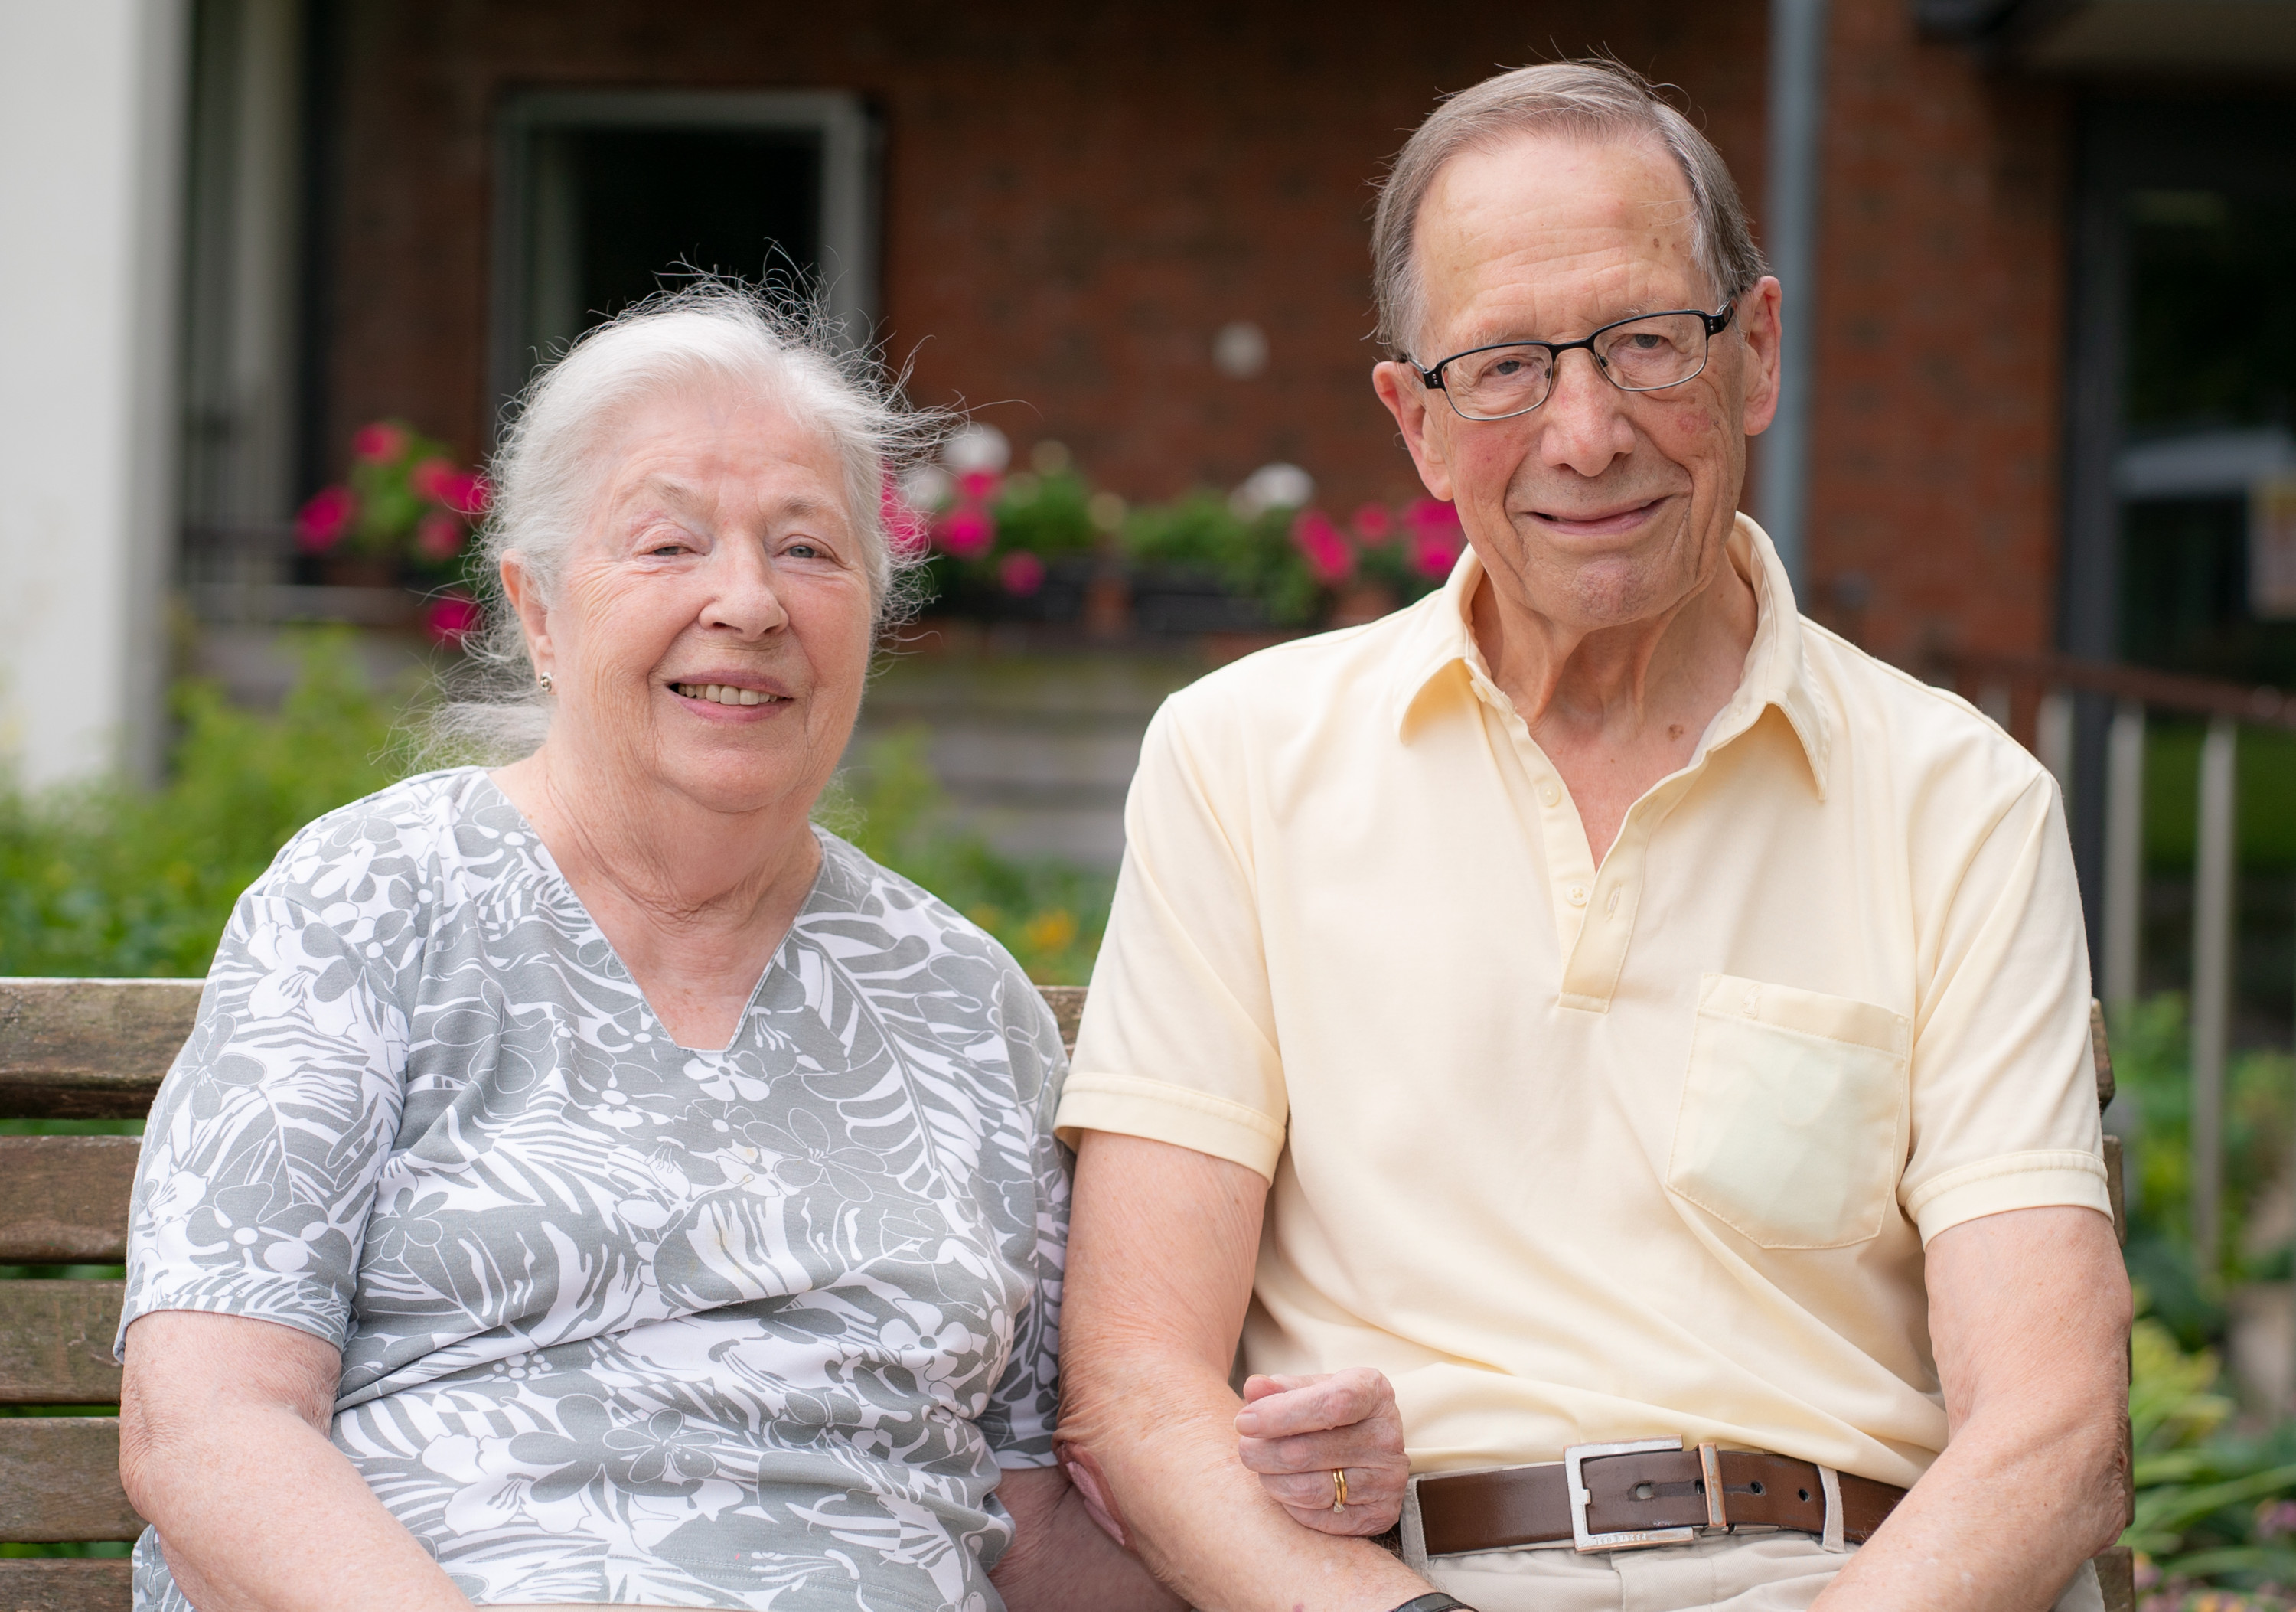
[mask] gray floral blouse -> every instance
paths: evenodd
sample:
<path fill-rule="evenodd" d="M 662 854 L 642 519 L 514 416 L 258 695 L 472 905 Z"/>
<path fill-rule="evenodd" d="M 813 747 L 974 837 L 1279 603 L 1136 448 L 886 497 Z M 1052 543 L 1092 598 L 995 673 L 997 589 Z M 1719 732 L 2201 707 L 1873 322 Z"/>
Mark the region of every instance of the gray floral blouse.
<path fill-rule="evenodd" d="M 1051 1127 L 1063 1054 L 1044 1003 L 1004 951 L 947 907 L 826 833 L 819 879 L 724 1052 L 676 1047 L 521 815 L 481 770 L 420 776 L 311 824 L 240 901 L 215 960 L 196 1026 L 152 1111 L 135 1199 L 125 1318 L 181 1309 L 252 1316 L 312 1332 L 344 1352 L 332 1441 L 475 1602 L 611 1602 L 767 1609 L 998 1608 L 987 1573 L 1011 1539 L 1011 1520 L 993 1494 L 1001 1468 L 1049 1465 L 1068 1182 Z M 149 1529 L 135 1552 L 138 1608 L 185 1609 Z"/>

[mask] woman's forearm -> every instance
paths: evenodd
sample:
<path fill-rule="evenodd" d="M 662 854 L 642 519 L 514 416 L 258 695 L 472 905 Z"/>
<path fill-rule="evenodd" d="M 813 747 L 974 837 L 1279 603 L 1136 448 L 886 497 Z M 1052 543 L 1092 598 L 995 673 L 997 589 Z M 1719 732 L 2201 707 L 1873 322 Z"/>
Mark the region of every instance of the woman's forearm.
<path fill-rule="evenodd" d="M 122 1414 L 122 1479 L 132 1504 L 157 1528 L 172 1575 L 200 1612 L 325 1612 L 353 1605 L 376 1612 L 467 1612 L 470 1604 L 413 1535 L 389 1513 L 324 1432 L 340 1358 L 321 1340 L 284 1327 L 234 1317 L 166 1311 L 139 1319 L 129 1329 Z"/>
<path fill-rule="evenodd" d="M 998 1492 L 1016 1522 L 1015 1540 L 990 1574 L 1010 1612 L 1069 1612 L 1087 1607 L 1097 1612 L 1184 1612 L 1184 1603 L 1157 1583 L 1142 1562 L 1117 1545 L 1091 1518 L 1082 1501 L 1057 1468 L 1006 1472 Z"/>
<path fill-rule="evenodd" d="M 1226 1380 L 1250 1293 L 1267 1183 L 1250 1170 L 1197 1152 L 1136 1138 L 1094 1132 L 1085 1136 L 1078 1169 L 1064 1304 L 1061 1437 L 1094 1467 L 1134 1550 L 1162 1580 L 1205 1612 L 1386 1612 L 1429 1588 L 1398 1561 L 1366 1541 L 1318 1534 L 1297 1523 L 1241 1461 L 1235 1420 L 1242 1403 Z"/>
<path fill-rule="evenodd" d="M 1088 1452 L 1104 1473 L 1130 1543 L 1160 1578 L 1206 1612 L 1385 1612 L 1430 1588 L 1399 1561 L 1370 1542 L 1313 1533 L 1294 1521 L 1237 1460 L 1233 1420 L 1242 1405 L 1223 1378 L 1148 1359 L 1103 1356 L 1108 1377 L 1126 1386 L 1070 1384 L 1077 1414 L 1063 1417 L 1063 1433 Z"/>

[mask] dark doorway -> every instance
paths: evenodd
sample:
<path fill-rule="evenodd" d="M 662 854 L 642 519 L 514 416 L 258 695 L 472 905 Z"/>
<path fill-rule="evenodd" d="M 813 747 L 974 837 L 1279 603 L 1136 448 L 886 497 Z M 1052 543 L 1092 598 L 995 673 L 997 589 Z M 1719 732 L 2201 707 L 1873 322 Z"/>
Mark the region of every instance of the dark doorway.
<path fill-rule="evenodd" d="M 874 125 L 856 96 L 831 92 L 535 92 L 506 106 L 501 123 L 502 209 L 497 216 L 494 359 L 498 395 L 512 396 L 534 369 L 583 333 L 635 301 L 705 273 L 779 285 L 816 299 L 855 340 L 865 340 L 874 311 Z"/>
<path fill-rule="evenodd" d="M 758 282 L 770 276 L 809 284 L 819 272 L 822 137 L 807 130 L 616 129 L 578 131 L 566 135 L 575 216 L 571 221 L 581 329 L 699 269 Z"/>

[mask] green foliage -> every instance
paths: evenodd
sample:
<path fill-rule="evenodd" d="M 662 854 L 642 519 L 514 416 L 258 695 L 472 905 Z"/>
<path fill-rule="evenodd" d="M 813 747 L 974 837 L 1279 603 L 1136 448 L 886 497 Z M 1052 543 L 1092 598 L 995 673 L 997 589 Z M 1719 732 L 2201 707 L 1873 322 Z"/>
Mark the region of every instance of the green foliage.
<path fill-rule="evenodd" d="M 291 834 L 319 814 L 382 786 L 399 775 L 390 756 L 395 722 L 406 705 L 367 687 L 344 635 L 321 633 L 300 645 L 301 673 L 275 716 L 234 708 L 212 686 L 188 682 L 176 689 L 174 710 L 181 729 L 169 782 L 154 792 L 107 782 L 33 796 L 12 789 L 0 794 L 0 974 L 194 977 L 204 973 L 234 901 Z"/>
<path fill-rule="evenodd" d="M 2296 1423 L 2282 1421 L 2259 1433 L 2234 1427 L 2232 1400 L 2218 1391 L 2219 1362 L 2210 1345 L 2227 1329 L 2221 1295 L 2228 1285 L 2288 1275 L 2289 1251 L 2251 1247 L 2247 1224 L 2257 1200 L 2283 1173 L 2296 1132 L 2287 1056 L 2250 1051 L 2228 1060 L 2225 1121 L 2225 1249 L 2205 1281 L 2189 1243 L 2190 1134 L 2189 1030 L 2183 999 L 2164 995 L 2116 1014 L 2110 1030 L 2117 1084 L 2131 1116 L 2128 1262 L 2144 1313 L 2132 1337 L 2131 1421 L 2136 1494 L 2133 1524 L 2122 1541 L 2138 1550 L 2148 1612 L 2234 1612 L 2289 1606 L 2274 1586 L 2296 1584 Z"/>
<path fill-rule="evenodd" d="M 922 727 L 907 728 L 870 744 L 859 766 L 847 769 L 816 816 L 871 857 L 924 886 L 993 934 L 1039 983 L 1080 983 L 1086 980 L 1107 919 L 1112 881 L 1053 860 L 1018 860 L 999 855 L 980 836 L 953 823 L 945 794 L 925 756 L 929 736 Z"/>
<path fill-rule="evenodd" d="M 2238 740 L 2236 788 L 2239 865 L 2243 873 L 2296 869 L 2296 815 L 2286 803 L 2296 799 L 2296 733 L 2243 725 Z M 2204 728 L 2196 723 L 2156 720 L 2148 723 L 2144 822 L 2146 862 L 2156 870 L 2190 875 L 2195 858 L 2199 758 Z"/>
<path fill-rule="evenodd" d="M 1124 547 L 1136 562 L 1203 574 L 1235 595 L 1263 601 L 1271 625 L 1297 627 L 1310 621 L 1322 600 L 1322 590 L 1290 536 L 1292 511 L 1275 508 L 1248 521 L 1234 513 L 1224 497 L 1200 490 L 1168 505 L 1137 509 L 1126 522 Z"/>
<path fill-rule="evenodd" d="M 2236 1053 L 2228 1060 L 2224 1127 L 2225 1153 L 2224 1239 L 2219 1259 L 2205 1273 L 2189 1248 L 2190 1104 L 2189 1032 L 2184 999 L 2166 994 L 2115 1014 L 2110 1032 L 2117 1084 L 2134 1119 L 2130 1146 L 2128 1266 L 2151 1295 L 2156 1315 L 2188 1349 L 2220 1336 L 2226 1320 L 2218 1296 L 2226 1285 L 2286 1276 L 2290 1251 L 2248 1249 L 2247 1221 L 2252 1204 L 2284 1171 L 2296 1143 L 2296 1115 L 2290 1097 L 2296 1075 L 2288 1055 L 2259 1049 Z"/>
<path fill-rule="evenodd" d="M 2166 1580 L 2165 1606 L 2185 1605 L 2179 1596 L 2208 1580 L 2262 1588 L 2296 1583 L 2296 1424 L 2284 1423 L 2261 1436 L 2242 1436 L 2223 1431 L 2234 1406 L 2214 1390 L 2219 1365 L 2212 1352 L 2184 1352 L 2168 1328 L 2150 1317 L 2138 1320 L 2132 1340 L 2131 1422 L 2136 1492 L 2133 1521 L 2121 1541 L 2142 1553 L 2140 1576 Z"/>
<path fill-rule="evenodd" d="M 1046 559 L 1092 551 L 1100 536 L 1087 512 L 1092 489 L 1072 470 L 1044 475 L 1021 474 L 1008 478 L 992 508 L 996 528 L 996 555 L 1024 549 Z"/>

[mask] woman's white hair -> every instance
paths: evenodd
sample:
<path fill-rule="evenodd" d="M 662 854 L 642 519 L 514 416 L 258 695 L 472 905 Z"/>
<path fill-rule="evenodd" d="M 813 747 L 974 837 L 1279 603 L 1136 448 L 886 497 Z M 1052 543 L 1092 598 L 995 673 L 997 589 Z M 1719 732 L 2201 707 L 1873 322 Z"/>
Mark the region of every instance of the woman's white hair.
<path fill-rule="evenodd" d="M 480 535 L 484 621 L 454 679 L 459 697 L 440 707 L 432 736 L 436 749 L 497 761 L 531 753 L 547 732 L 550 702 L 537 689 L 520 621 L 503 593 L 498 577 L 503 556 L 515 550 L 547 603 L 556 597 L 568 557 L 587 528 L 598 490 L 612 467 L 600 454 L 635 407 L 687 388 L 731 389 L 771 400 L 827 438 L 842 466 L 847 514 L 860 542 L 879 629 L 909 606 L 908 576 L 922 556 L 897 550 L 885 519 L 885 489 L 935 448 L 949 424 L 941 414 L 908 408 L 896 376 L 875 356 L 843 346 L 840 328 L 813 302 L 734 282 L 710 278 L 647 299 L 581 336 L 523 391 L 490 464 L 491 512 Z"/>
<path fill-rule="evenodd" d="M 1414 249 L 1418 215 L 1442 167 L 1453 157 L 1526 134 L 1549 133 L 1599 141 L 1651 139 L 1681 170 L 1693 201 L 1693 254 L 1718 297 L 1734 300 L 1768 272 L 1727 165 L 1711 143 L 1644 77 L 1617 62 L 1598 59 L 1543 62 L 1497 75 L 1444 100 L 1406 142 L 1381 188 L 1374 214 L 1372 249 L 1378 325 L 1375 338 L 1395 357 L 1432 361 L 1444 355 L 1413 352 L 1424 315 L 1424 293 Z"/>

